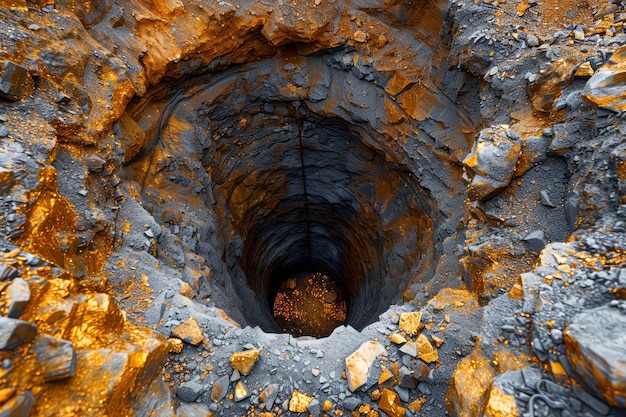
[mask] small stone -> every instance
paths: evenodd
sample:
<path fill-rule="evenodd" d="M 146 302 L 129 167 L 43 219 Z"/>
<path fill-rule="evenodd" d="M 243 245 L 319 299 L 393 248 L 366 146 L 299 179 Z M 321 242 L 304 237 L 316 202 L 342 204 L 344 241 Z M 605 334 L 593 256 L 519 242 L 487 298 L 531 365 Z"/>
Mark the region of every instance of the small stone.
<path fill-rule="evenodd" d="M 399 345 L 407 342 L 407 340 L 405 337 L 398 333 L 392 333 L 394 334 L 390 335 L 389 339 L 392 343 L 397 344 Z"/>
<path fill-rule="evenodd" d="M 320 375 L 320 370 L 317 368 L 312 368 L 311 372 L 313 376 L 315 376 L 316 377 Z"/>
<path fill-rule="evenodd" d="M 34 339 L 37 332 L 37 326 L 32 323 L 16 319 L 5 317 L 0 317 L 0 350 L 11 350 L 25 343 L 27 343 Z"/>
<path fill-rule="evenodd" d="M 431 336 L 431 337 L 437 348 L 441 347 L 444 342 L 444 339 L 438 337 L 434 335 Z"/>
<path fill-rule="evenodd" d="M 418 349 L 417 345 L 414 341 L 410 340 L 409 340 L 399 349 L 400 351 L 413 357 L 417 357 L 418 353 Z"/>
<path fill-rule="evenodd" d="M 548 193 L 547 190 L 542 190 L 540 193 L 541 204 L 547 207 L 555 208 L 556 207 L 551 201 Z"/>
<path fill-rule="evenodd" d="M 356 351 L 346 358 L 345 362 L 346 366 L 346 375 L 348 383 L 348 389 L 352 392 L 364 385 L 367 381 L 370 368 L 373 364 L 375 359 L 379 356 L 388 354 L 382 345 L 375 341 L 366 341 Z"/>
<path fill-rule="evenodd" d="M 393 373 L 385 366 L 381 366 L 381 374 L 378 381 L 378 385 L 380 385 L 386 382 L 394 377 Z"/>
<path fill-rule="evenodd" d="M 183 341 L 177 338 L 168 338 L 167 340 L 169 347 L 169 352 L 172 353 L 181 353 L 183 349 Z"/>
<path fill-rule="evenodd" d="M 179 294 L 189 298 L 193 298 L 195 296 L 195 292 L 189 284 L 185 283 L 183 283 L 180 290 L 179 289 Z"/>
<path fill-rule="evenodd" d="M 413 378 L 421 382 L 427 381 L 430 375 L 431 369 L 421 360 L 417 359 L 415 360 L 411 360 L 410 364 L 410 368 L 413 374 Z"/>
<path fill-rule="evenodd" d="M 218 402 L 222 400 L 226 397 L 228 391 L 229 385 L 229 379 L 228 375 L 226 375 L 221 377 L 213 383 L 211 393 L 211 398 L 214 402 Z"/>
<path fill-rule="evenodd" d="M 530 47 L 535 47 L 539 46 L 539 41 L 538 37 L 533 34 L 528 34 L 526 38 L 526 44 Z"/>
<path fill-rule="evenodd" d="M 178 326 L 171 330 L 171 336 L 178 338 L 189 344 L 196 346 L 200 344 L 204 338 L 202 329 L 199 325 L 194 317 L 191 317 Z"/>
<path fill-rule="evenodd" d="M 7 137 L 9 134 L 9 128 L 5 125 L 0 125 L 0 137 Z"/>
<path fill-rule="evenodd" d="M 77 193 L 82 196 L 84 197 L 88 195 L 88 191 L 86 189 L 82 189 L 77 192 Z"/>
<path fill-rule="evenodd" d="M 523 240 L 527 242 L 531 250 L 538 253 L 545 247 L 547 243 L 544 232 L 541 230 L 535 230 L 528 234 Z"/>
<path fill-rule="evenodd" d="M 46 382 L 64 379 L 71 377 L 75 374 L 76 366 L 76 353 L 70 341 L 65 340 L 46 335 L 39 335 L 31 350 L 36 354 L 39 370 L 43 375 Z"/>
<path fill-rule="evenodd" d="M 409 368 L 405 366 L 404 366 L 400 368 L 399 373 L 399 378 L 398 382 L 401 387 L 407 388 L 411 389 L 416 388 L 416 382 L 414 378 L 413 379 L 413 374 Z"/>
<path fill-rule="evenodd" d="M 333 405 L 331 401 L 327 399 L 324 402 L 323 406 L 323 410 L 326 412 L 330 411 L 332 409 Z"/>
<path fill-rule="evenodd" d="M 241 379 L 241 375 L 239 371 L 236 369 L 234 369 L 230 377 L 230 382 L 235 382 Z"/>
<path fill-rule="evenodd" d="M 313 399 L 309 404 L 307 408 L 308 413 L 314 417 L 319 417 L 321 412 L 321 407 L 320 403 L 317 399 Z"/>
<path fill-rule="evenodd" d="M 31 411 L 35 401 L 35 398 L 32 393 L 28 389 L 19 395 L 13 397 L 0 407 L 0 416 L 15 417 L 27 417 L 31 415 Z"/>
<path fill-rule="evenodd" d="M 406 410 L 401 404 L 399 396 L 396 392 L 388 389 L 384 389 L 381 394 L 380 399 L 378 403 L 378 407 L 390 417 L 404 417 L 406 414 Z"/>
<path fill-rule="evenodd" d="M 418 354 L 420 359 L 427 363 L 430 363 L 438 361 L 438 353 L 437 349 L 433 348 L 430 342 L 424 334 L 420 334 L 416 342 L 418 349 Z"/>
<path fill-rule="evenodd" d="M 27 69 L 11 61 L 4 61 L 0 75 L 0 97 L 4 98 L 11 101 L 18 101 L 27 95 L 32 88 L 32 79 Z"/>
<path fill-rule="evenodd" d="M 249 397 L 250 393 L 247 387 L 242 381 L 238 381 L 236 385 L 235 386 L 235 391 L 234 398 L 235 402 L 239 402 Z"/>
<path fill-rule="evenodd" d="M 230 357 L 230 363 L 232 368 L 237 370 L 243 375 L 249 375 L 249 374 L 258 360 L 260 351 L 259 349 L 250 350 L 238 352 L 234 352 Z"/>
<path fill-rule="evenodd" d="M 313 400 L 313 397 L 309 396 L 302 392 L 298 391 L 294 391 L 291 398 L 289 402 L 288 408 L 290 412 L 298 413 L 302 413 L 306 412 L 308 407 Z"/>
<path fill-rule="evenodd" d="M 265 410 L 271 410 L 278 395 L 279 389 L 280 388 L 278 384 L 269 384 L 263 391 L 259 397 L 260 401 L 265 404 Z"/>
<path fill-rule="evenodd" d="M 356 30 L 358 31 L 355 31 L 353 37 L 356 42 L 363 43 L 367 41 L 367 35 L 364 31 L 360 30 Z"/>
<path fill-rule="evenodd" d="M 590 61 L 585 61 L 584 63 L 579 66 L 575 72 L 575 76 L 578 77 L 583 78 L 587 78 L 593 76 L 595 71 L 594 70 L 591 65 Z"/>
<path fill-rule="evenodd" d="M 176 389 L 176 395 L 182 400 L 186 402 L 193 402 L 197 400 L 204 390 L 203 385 L 197 381 L 192 381 L 184 384 Z"/>
<path fill-rule="evenodd" d="M 6 294 L 8 301 L 8 317 L 13 318 L 19 318 L 30 299 L 31 292 L 28 283 L 22 278 L 14 278 L 6 290 Z"/>
<path fill-rule="evenodd" d="M 583 28 L 579 26 L 578 26 L 574 29 L 573 34 L 575 39 L 578 40 L 584 40 L 585 38 L 585 36 Z"/>
<path fill-rule="evenodd" d="M 422 315 L 422 312 L 409 312 L 400 314 L 399 329 L 410 335 L 415 335 L 419 334 Z"/>

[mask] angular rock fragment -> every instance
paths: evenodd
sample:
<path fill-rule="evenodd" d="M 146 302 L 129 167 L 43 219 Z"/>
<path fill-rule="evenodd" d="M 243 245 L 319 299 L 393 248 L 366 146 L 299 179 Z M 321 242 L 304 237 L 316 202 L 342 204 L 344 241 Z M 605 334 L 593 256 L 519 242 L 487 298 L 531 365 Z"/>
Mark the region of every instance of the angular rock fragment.
<path fill-rule="evenodd" d="M 313 397 L 309 396 L 302 392 L 298 391 L 294 391 L 289 402 L 289 411 L 296 413 L 302 413 L 306 412 L 308 407 L 311 403 L 313 401 Z"/>
<path fill-rule="evenodd" d="M 190 381 L 181 386 L 176 389 L 176 395 L 182 400 L 186 402 L 194 402 L 202 394 L 204 390 L 204 386 L 198 381 Z"/>
<path fill-rule="evenodd" d="M 265 405 L 265 410 L 269 410 L 273 407 L 277 397 L 278 396 L 279 386 L 278 384 L 270 384 L 262 392 L 259 397 L 260 401 Z"/>
<path fill-rule="evenodd" d="M 209 409 L 208 406 L 202 403 L 183 403 L 177 408 L 176 413 L 176 417 L 190 417 L 207 416 L 212 414 Z"/>
<path fill-rule="evenodd" d="M 406 410 L 401 404 L 399 396 L 396 392 L 385 388 L 382 392 L 381 397 L 378 403 L 378 407 L 390 417 L 404 417 L 406 414 Z"/>
<path fill-rule="evenodd" d="M 211 398 L 214 402 L 218 402 L 225 398 L 228 391 L 229 383 L 229 379 L 228 375 L 224 375 L 213 383 L 212 388 L 211 394 Z"/>
<path fill-rule="evenodd" d="M 366 341 L 356 351 L 345 359 L 348 388 L 353 392 L 365 384 L 366 384 L 370 370 L 376 358 L 387 353 L 384 347 L 376 341 Z"/>
<path fill-rule="evenodd" d="M 626 316 L 620 310 L 605 306 L 598 308 L 584 311 L 576 315 L 566 329 L 564 336 L 567 356 L 575 371 L 595 393 L 603 398 L 611 405 L 622 407 L 626 407 L 626 349 Z"/>
<path fill-rule="evenodd" d="M 0 75 L 0 97 L 12 101 L 17 101 L 29 94 L 32 90 L 32 79 L 27 69 L 11 61 L 4 61 Z"/>
<path fill-rule="evenodd" d="M 11 318 L 19 318 L 28 303 L 30 299 L 30 289 L 28 283 L 22 278 L 14 278 L 6 291 L 8 306 L 7 316 Z"/>
<path fill-rule="evenodd" d="M 239 402 L 249 397 L 250 395 L 250 391 L 246 385 L 241 381 L 238 381 L 234 389 L 234 398 L 235 402 Z"/>
<path fill-rule="evenodd" d="M 538 253 L 545 247 L 547 243 L 544 232 L 541 230 L 535 230 L 530 233 L 522 239 L 527 242 L 531 250 Z"/>
<path fill-rule="evenodd" d="M 32 393 L 28 389 L 19 395 L 12 398 L 7 402 L 0 407 L 0 416 L 7 417 L 27 417 L 31 415 L 31 411 L 35 401 L 35 398 Z"/>
<path fill-rule="evenodd" d="M 184 341 L 185 342 L 196 346 L 201 343 L 204 338 L 202 328 L 198 324 L 194 317 L 191 317 L 171 331 L 171 335 Z"/>
<path fill-rule="evenodd" d="M 10 350 L 15 348 L 34 339 L 37 332 L 37 326 L 32 323 L 16 319 L 5 317 L 0 317 L 0 350 Z"/>
<path fill-rule="evenodd" d="M 309 404 L 307 407 L 307 412 L 311 415 L 315 417 L 319 417 L 321 412 L 321 405 L 318 399 L 313 399 Z"/>
<path fill-rule="evenodd" d="M 514 387 L 519 386 L 519 381 L 523 380 L 520 371 L 508 371 L 494 379 L 487 395 L 485 407 L 483 413 L 483 417 L 517 416 L 521 415 L 517 407 L 514 395 Z"/>
<path fill-rule="evenodd" d="M 12 171 L 0 168 L 0 195 L 6 195 L 12 188 L 15 185 L 16 181 L 15 175 Z"/>
<path fill-rule="evenodd" d="M 249 375 L 249 374 L 258 360 L 260 351 L 259 349 L 250 350 L 238 352 L 234 352 L 230 357 L 230 363 L 233 369 L 237 370 L 243 375 Z"/>
<path fill-rule="evenodd" d="M 475 142 L 471 152 L 462 162 L 469 171 L 470 181 L 468 188 L 469 197 L 473 200 L 485 200 L 495 195 L 507 186 L 512 178 L 516 165 L 521 153 L 521 138 L 516 132 L 509 130 L 507 125 L 484 129 Z"/>
<path fill-rule="evenodd" d="M 547 207 L 553 208 L 556 207 L 550 198 L 547 190 L 542 190 L 540 193 L 540 198 L 541 204 Z"/>
<path fill-rule="evenodd" d="M 418 349 L 416 344 L 413 340 L 408 340 L 399 350 L 404 353 L 409 355 L 413 357 L 417 357 L 418 353 Z"/>
<path fill-rule="evenodd" d="M 416 342 L 418 349 L 418 355 L 420 359 L 427 363 L 430 363 L 438 361 L 438 351 L 432 345 L 426 336 L 421 333 Z"/>
<path fill-rule="evenodd" d="M 399 329 L 410 335 L 415 335 L 419 334 L 422 315 L 422 312 L 409 312 L 405 313 L 401 313 L 400 318 L 399 325 Z"/>
<path fill-rule="evenodd" d="M 44 377 L 45 381 L 50 381 L 68 378 L 75 374 L 76 366 L 76 355 L 71 342 L 46 335 L 39 335 L 32 349 L 36 354 L 38 364 Z"/>
<path fill-rule="evenodd" d="M 626 86 L 624 82 L 624 78 L 626 73 L 626 47 L 622 46 L 611 57 L 606 64 L 601 67 L 587 82 L 581 95 L 582 99 L 590 104 L 617 112 L 626 111 Z"/>

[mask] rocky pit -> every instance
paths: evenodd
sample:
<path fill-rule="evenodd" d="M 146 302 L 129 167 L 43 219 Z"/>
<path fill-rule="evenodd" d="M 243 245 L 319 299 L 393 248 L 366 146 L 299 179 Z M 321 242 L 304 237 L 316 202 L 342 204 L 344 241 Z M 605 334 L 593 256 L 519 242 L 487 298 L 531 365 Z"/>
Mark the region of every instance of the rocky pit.
<path fill-rule="evenodd" d="M 0 415 L 65 416 L 347 415 L 380 416 L 626 416 L 626 287 L 624 98 L 624 5 L 616 1 L 439 1 L 189 2 L 162 0 L 83 2 L 0 0 L 0 226 L 2 230 L 0 276 Z M 289 325 L 277 324 L 275 304 L 287 296 L 294 297 L 281 305 Z M 295 277 L 325 276 L 328 281 L 305 287 Z"/>

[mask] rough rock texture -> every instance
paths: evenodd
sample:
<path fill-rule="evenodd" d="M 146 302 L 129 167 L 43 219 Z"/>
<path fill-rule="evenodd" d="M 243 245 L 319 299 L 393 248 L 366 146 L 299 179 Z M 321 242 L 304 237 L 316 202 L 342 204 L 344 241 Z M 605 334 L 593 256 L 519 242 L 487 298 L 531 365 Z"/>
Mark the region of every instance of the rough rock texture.
<path fill-rule="evenodd" d="M 564 340 L 568 357 L 575 371 L 586 385 L 592 388 L 595 393 L 603 398 L 612 405 L 626 407 L 626 353 L 624 349 L 626 342 L 626 320 L 624 316 L 625 312 L 615 307 L 604 306 L 577 314 L 571 321 L 563 333 Z"/>
<path fill-rule="evenodd" d="M 624 400 L 593 384 L 621 386 L 617 375 L 589 378 L 593 365 L 615 355 L 568 348 L 575 315 L 609 304 L 618 327 L 626 296 L 623 253 L 626 249 L 626 123 L 621 113 L 624 4 L 612 1 L 324 1 L 303 2 L 138 0 L 93 2 L 0 0 L 0 161 L 0 304 L 3 322 L 0 379 L 1 412 L 37 415 L 264 415 L 314 414 L 416 416 L 525 414 L 620 415 Z M 332 277 L 345 296 L 348 320 L 324 339 L 298 338 L 280 332 L 272 316 L 272 301 L 282 281 L 299 272 L 320 272 Z M 357 390 L 347 358 L 371 340 L 377 345 Z M 251 366 L 231 366 L 230 358 L 242 352 L 259 352 Z M 416 317 L 411 327 L 401 317 Z M 542 371 L 527 366 L 542 363 Z"/>

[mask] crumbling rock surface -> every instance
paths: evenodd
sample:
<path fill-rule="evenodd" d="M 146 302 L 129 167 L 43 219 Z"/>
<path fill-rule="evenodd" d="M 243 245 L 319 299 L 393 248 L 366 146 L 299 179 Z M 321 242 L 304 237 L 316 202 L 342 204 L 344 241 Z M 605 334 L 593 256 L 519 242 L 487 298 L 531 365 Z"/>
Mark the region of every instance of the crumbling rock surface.
<path fill-rule="evenodd" d="M 598 0 L 586 2 L 334 1 L 297 2 L 140 0 L 99 2 L 0 0 L 0 223 L 3 255 L 0 264 L 0 414 L 124 416 L 285 415 L 491 416 L 502 415 L 618 416 L 624 413 L 623 348 L 611 338 L 611 328 L 624 328 L 625 169 L 622 68 L 623 4 Z M 320 339 L 284 334 L 272 318 L 273 299 L 284 280 L 304 271 L 330 275 L 346 300 L 347 323 Z M 607 323 L 597 323 L 597 311 L 611 316 Z M 597 328 L 590 334 L 580 324 L 591 321 Z"/>

